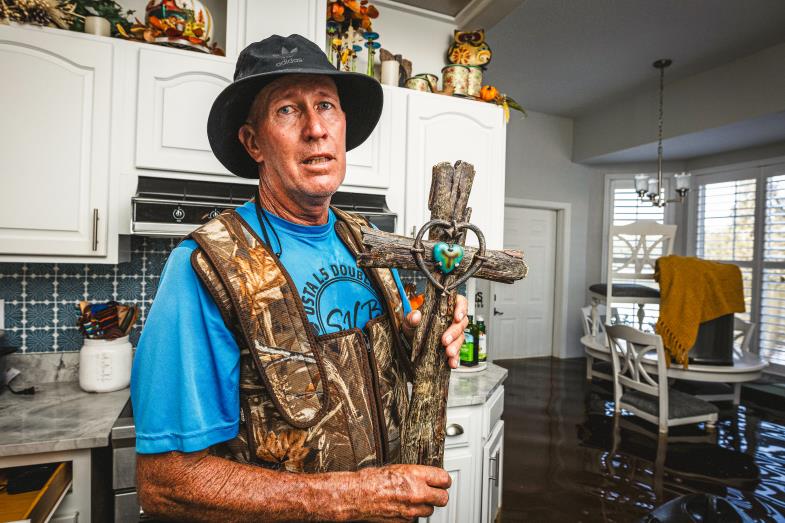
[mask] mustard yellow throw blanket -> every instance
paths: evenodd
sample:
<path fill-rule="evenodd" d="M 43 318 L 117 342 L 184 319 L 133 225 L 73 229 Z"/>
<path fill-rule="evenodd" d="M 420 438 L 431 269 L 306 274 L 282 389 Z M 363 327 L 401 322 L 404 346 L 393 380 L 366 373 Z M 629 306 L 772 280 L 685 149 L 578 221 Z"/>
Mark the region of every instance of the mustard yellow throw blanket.
<path fill-rule="evenodd" d="M 669 255 L 656 260 L 655 279 L 660 284 L 660 314 L 656 326 L 656 331 L 662 338 L 667 353 L 677 362 L 687 367 L 688 362 L 688 353 L 695 343 L 700 324 L 731 313 L 745 311 L 742 277 L 739 267 L 735 265 L 704 260 L 692 257 Z"/>

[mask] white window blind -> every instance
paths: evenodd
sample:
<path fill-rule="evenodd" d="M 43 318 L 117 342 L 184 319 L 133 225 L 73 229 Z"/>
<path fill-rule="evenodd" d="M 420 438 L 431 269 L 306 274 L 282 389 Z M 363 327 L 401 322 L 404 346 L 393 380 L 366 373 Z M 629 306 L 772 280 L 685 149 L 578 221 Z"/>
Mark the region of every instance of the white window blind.
<path fill-rule="evenodd" d="M 734 262 L 744 261 L 751 262 L 753 258 L 754 244 L 755 200 L 756 179 L 747 179 L 701 185 L 698 192 L 698 224 L 696 250 L 698 258 Z"/>
<path fill-rule="evenodd" d="M 664 215 L 664 208 L 654 206 L 649 203 L 641 202 L 634 188 L 633 182 L 628 180 L 616 180 L 613 185 L 612 198 L 612 225 L 624 225 L 641 220 L 653 220 L 663 223 Z"/>
<path fill-rule="evenodd" d="M 719 175 L 722 181 L 712 182 L 713 175 L 704 175 L 698 178 L 695 241 L 695 252 L 698 257 L 737 264 L 741 267 L 747 313 L 739 316 L 757 324 L 757 336 L 755 346 L 760 354 L 771 363 L 785 369 L 785 164 L 725 172 Z"/>
<path fill-rule="evenodd" d="M 759 352 L 771 362 L 785 366 L 785 174 L 766 178 L 766 201 L 761 288 L 761 302 Z"/>
<path fill-rule="evenodd" d="M 756 179 L 742 179 L 724 182 L 701 184 L 698 191 L 698 223 L 696 239 L 696 255 L 700 258 L 736 264 L 741 268 L 744 290 L 746 313 L 737 315 L 749 322 L 752 305 L 752 289 L 754 249 L 756 184 Z"/>

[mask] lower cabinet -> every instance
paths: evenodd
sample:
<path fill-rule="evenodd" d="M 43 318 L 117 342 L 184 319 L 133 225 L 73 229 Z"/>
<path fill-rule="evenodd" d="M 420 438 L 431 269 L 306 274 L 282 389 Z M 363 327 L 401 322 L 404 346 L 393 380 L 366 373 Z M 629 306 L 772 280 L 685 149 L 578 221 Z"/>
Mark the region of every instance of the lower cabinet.
<path fill-rule="evenodd" d="M 484 446 L 482 454 L 483 470 L 481 481 L 483 486 L 481 501 L 481 523 L 494 523 L 501 507 L 502 489 L 504 421 L 499 420 Z"/>
<path fill-rule="evenodd" d="M 444 468 L 450 475 L 452 479 L 452 484 L 449 490 L 450 501 L 446 507 L 437 508 L 427 521 L 434 523 L 452 523 L 462 521 L 468 522 L 474 520 L 470 517 L 475 494 L 473 487 L 473 457 L 469 449 L 446 449 L 444 460 Z"/>
<path fill-rule="evenodd" d="M 426 520 L 430 523 L 490 523 L 494 521 L 501 506 L 504 423 L 500 418 L 502 412 L 504 388 L 500 386 L 484 404 L 447 408 L 447 435 L 445 443 L 444 468 L 452 477 L 452 484 L 449 490 L 449 504 L 445 507 L 439 508 Z"/>

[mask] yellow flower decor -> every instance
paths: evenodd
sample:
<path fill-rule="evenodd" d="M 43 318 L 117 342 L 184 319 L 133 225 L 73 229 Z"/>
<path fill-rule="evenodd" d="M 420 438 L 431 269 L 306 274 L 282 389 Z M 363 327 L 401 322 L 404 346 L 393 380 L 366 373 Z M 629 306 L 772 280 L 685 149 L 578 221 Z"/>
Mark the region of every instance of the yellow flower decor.
<path fill-rule="evenodd" d="M 336 0 L 328 2 L 327 9 L 327 20 L 337 22 L 340 26 L 340 32 L 342 33 L 348 30 L 349 26 L 359 29 L 370 31 L 372 30 L 372 20 L 378 17 L 379 13 L 375 6 L 369 4 L 368 0 Z"/>
<path fill-rule="evenodd" d="M 523 118 L 527 116 L 525 109 L 517 102 L 509 96 L 498 91 L 498 89 L 490 85 L 484 85 L 480 91 L 480 99 L 484 101 L 502 106 L 504 110 L 505 122 L 509 122 L 510 108 L 519 111 L 523 114 Z"/>

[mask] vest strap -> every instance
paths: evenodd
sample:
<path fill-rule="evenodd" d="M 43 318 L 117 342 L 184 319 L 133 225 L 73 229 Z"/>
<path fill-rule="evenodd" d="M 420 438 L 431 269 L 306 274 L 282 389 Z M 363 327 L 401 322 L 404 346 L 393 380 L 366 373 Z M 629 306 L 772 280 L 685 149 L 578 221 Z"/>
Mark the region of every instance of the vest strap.
<path fill-rule="evenodd" d="M 318 351 L 315 338 L 295 286 L 275 255 L 267 247 L 244 220 L 234 211 L 223 213 L 189 235 L 196 241 L 204 255 L 191 256 L 196 272 L 208 286 L 225 319 L 231 317 L 241 333 L 277 409 L 287 422 L 297 428 L 308 428 L 319 422 L 325 415 L 328 405 L 326 373 Z M 219 277 L 204 280 L 211 273 Z"/>

